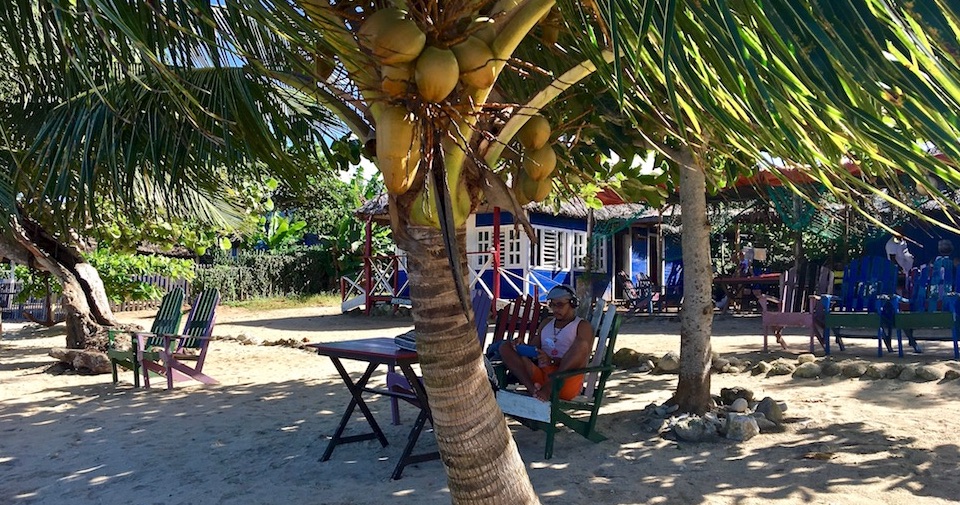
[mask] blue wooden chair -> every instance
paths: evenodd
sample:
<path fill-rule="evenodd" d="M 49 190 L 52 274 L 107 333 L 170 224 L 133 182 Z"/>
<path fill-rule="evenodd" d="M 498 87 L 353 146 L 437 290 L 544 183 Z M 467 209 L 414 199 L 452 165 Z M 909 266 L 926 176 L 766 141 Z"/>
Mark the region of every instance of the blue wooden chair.
<path fill-rule="evenodd" d="M 892 321 L 892 315 L 884 309 L 896 293 L 897 267 L 889 259 L 877 256 L 860 258 L 851 261 L 844 270 L 842 283 L 839 295 L 825 295 L 820 298 L 824 309 L 824 351 L 829 355 L 831 330 L 841 351 L 845 349 L 844 338 L 863 338 L 876 339 L 878 343 L 878 354 L 882 355 L 884 343 L 891 351 L 890 340 Z M 866 334 L 848 332 L 852 329 L 859 330 L 867 330 Z"/>
<path fill-rule="evenodd" d="M 663 292 L 659 296 L 657 300 L 658 311 L 664 312 L 668 306 L 673 306 L 678 308 L 682 305 L 683 295 L 683 265 L 682 261 L 676 261 L 671 263 L 663 288 Z"/>
<path fill-rule="evenodd" d="M 175 334 L 179 332 L 179 327 L 182 316 L 182 309 L 184 294 L 182 288 L 176 287 L 165 295 L 162 299 L 157 313 L 149 331 L 145 336 L 144 345 L 148 348 L 163 346 L 163 339 L 158 335 L 165 334 Z M 134 387 L 140 387 L 140 363 L 137 357 L 136 333 L 133 334 L 133 341 L 128 349 L 121 349 L 117 347 L 116 338 L 117 330 L 109 330 L 108 337 L 107 355 L 111 362 L 113 383 L 118 383 L 118 366 L 132 370 L 134 374 Z"/>
<path fill-rule="evenodd" d="M 932 265 L 925 265 L 916 272 L 909 300 L 896 295 L 887 309 L 893 313 L 893 327 L 896 331 L 899 357 L 903 358 L 903 334 L 907 333 L 908 343 L 917 353 L 924 352 L 918 340 L 952 341 L 954 350 L 954 359 L 960 360 L 960 322 L 958 322 L 958 311 L 960 307 L 956 290 L 960 282 L 960 269 L 956 269 L 950 257 L 938 257 Z M 950 330 L 949 335 L 938 334 L 921 336 L 913 331 L 924 329 L 933 329 Z"/>

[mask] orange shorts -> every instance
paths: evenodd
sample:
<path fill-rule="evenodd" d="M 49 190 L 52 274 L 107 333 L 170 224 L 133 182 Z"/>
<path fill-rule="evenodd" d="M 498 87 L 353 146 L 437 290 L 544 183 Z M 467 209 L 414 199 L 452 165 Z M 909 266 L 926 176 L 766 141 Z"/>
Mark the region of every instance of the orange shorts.
<path fill-rule="evenodd" d="M 564 400 L 569 400 L 580 394 L 585 376 L 581 374 L 567 378 L 564 382 L 560 392 L 559 397 Z M 528 368 L 534 383 L 543 385 L 548 384 L 550 380 L 548 376 L 556 371 L 559 367 L 551 365 L 541 368 L 532 362 L 529 362 Z"/>

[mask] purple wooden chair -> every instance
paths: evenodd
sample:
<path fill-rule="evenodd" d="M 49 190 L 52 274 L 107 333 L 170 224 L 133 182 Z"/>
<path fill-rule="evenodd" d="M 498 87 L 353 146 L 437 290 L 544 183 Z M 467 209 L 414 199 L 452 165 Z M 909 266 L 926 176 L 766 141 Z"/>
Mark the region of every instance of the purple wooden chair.
<path fill-rule="evenodd" d="M 158 353 L 159 360 L 153 360 L 147 351 L 145 334 L 138 334 L 138 347 L 137 358 L 143 370 L 144 386 L 150 388 L 149 376 L 151 372 L 166 377 L 168 390 L 173 389 L 173 383 L 186 380 L 194 380 L 207 384 L 218 384 L 216 380 L 202 373 L 202 370 L 215 322 L 215 314 L 220 296 L 218 290 L 211 288 L 203 291 L 197 298 L 188 315 L 183 334 L 179 335 L 169 334 L 156 335 L 163 341 Z M 194 366 L 187 366 L 186 361 L 195 361 Z"/>
<path fill-rule="evenodd" d="M 806 269 L 794 267 L 781 274 L 780 280 L 779 299 L 762 294 L 759 299 L 760 303 L 764 339 L 763 351 L 768 352 L 768 334 L 774 333 L 776 340 L 786 350 L 786 344 L 782 337 L 782 330 L 786 327 L 808 328 L 810 340 L 809 347 L 810 353 L 814 352 L 816 340 L 822 342 L 824 316 L 822 305 L 819 301 L 820 296 L 832 294 L 833 282 L 833 271 L 826 267 L 811 267 Z"/>

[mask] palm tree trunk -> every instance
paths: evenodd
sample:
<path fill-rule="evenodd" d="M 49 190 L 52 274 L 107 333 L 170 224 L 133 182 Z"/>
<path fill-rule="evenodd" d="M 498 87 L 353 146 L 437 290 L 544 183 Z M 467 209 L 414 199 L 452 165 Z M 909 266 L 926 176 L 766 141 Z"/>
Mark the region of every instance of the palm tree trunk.
<path fill-rule="evenodd" d="M 102 281 L 94 267 L 85 261 L 78 250 L 62 243 L 47 233 L 36 223 L 28 219 L 11 218 L 9 232 L 0 239 L 0 254 L 15 261 L 50 273 L 58 278 L 63 288 L 62 302 L 66 315 L 67 328 L 66 347 L 78 349 L 88 348 L 105 349 L 106 338 L 102 331 L 104 326 L 114 326 L 118 324 L 109 306 Z"/>
<path fill-rule="evenodd" d="M 680 171 L 680 200 L 682 229 L 681 242 L 684 278 L 683 282 L 684 296 L 680 315 L 681 329 L 681 349 L 678 385 L 673 400 L 682 412 L 702 414 L 711 408 L 710 382 L 711 342 L 713 307 L 711 292 L 713 273 L 711 268 L 709 234 L 709 222 L 707 218 L 705 174 L 695 161 L 689 150 L 683 150 Z"/>
<path fill-rule="evenodd" d="M 472 314 L 465 314 L 459 301 L 443 240 L 438 229 L 409 226 L 398 234 L 398 245 L 407 252 L 414 322 L 417 334 L 417 345 L 424 382 L 430 401 L 437 441 L 447 473 L 452 502 L 456 504 L 496 504 L 513 505 L 539 503 L 504 417 L 497 405 L 483 365 Z M 466 256 L 462 254 L 458 261 L 462 278 L 467 270 Z M 461 251 L 465 250 L 465 230 L 459 229 L 457 235 Z"/>

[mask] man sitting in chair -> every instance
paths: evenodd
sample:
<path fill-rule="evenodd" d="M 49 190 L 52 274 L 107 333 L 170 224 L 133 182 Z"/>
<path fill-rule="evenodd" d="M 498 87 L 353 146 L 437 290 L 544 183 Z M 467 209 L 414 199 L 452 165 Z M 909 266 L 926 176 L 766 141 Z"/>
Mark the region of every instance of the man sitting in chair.
<path fill-rule="evenodd" d="M 550 375 L 556 372 L 585 367 L 593 345 L 593 333 L 590 323 L 576 316 L 575 311 L 580 302 L 572 289 L 564 285 L 557 285 L 551 289 L 547 295 L 548 304 L 554 316 L 544 320 L 537 332 L 531 337 L 530 345 L 519 345 L 515 342 L 500 347 L 500 353 L 504 364 L 531 393 L 535 397 L 543 401 L 549 401 L 551 393 Z M 579 394 L 583 383 L 583 374 L 566 379 L 558 397 L 568 400 Z"/>

